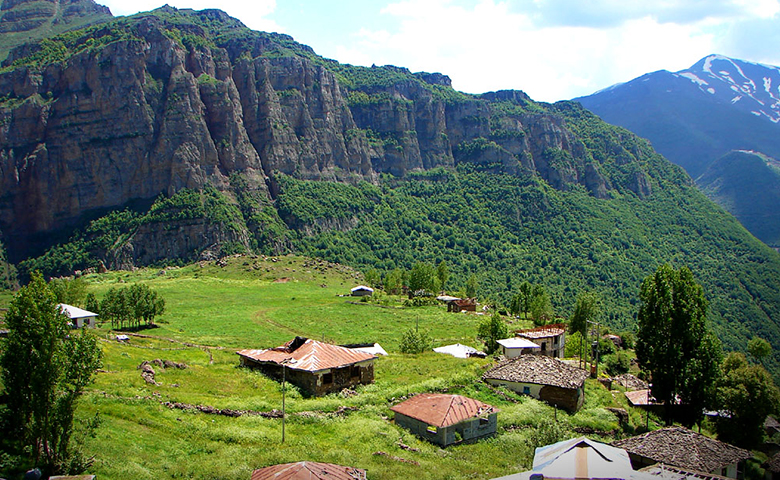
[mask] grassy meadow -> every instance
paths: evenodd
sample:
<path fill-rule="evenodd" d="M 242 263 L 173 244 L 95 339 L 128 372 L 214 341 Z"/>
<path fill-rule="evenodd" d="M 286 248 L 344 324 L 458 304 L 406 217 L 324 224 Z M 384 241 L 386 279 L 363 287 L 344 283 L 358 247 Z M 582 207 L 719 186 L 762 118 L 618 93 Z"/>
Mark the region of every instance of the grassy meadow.
<path fill-rule="evenodd" d="M 98 425 L 78 441 L 79 449 L 95 458 L 90 471 L 101 480 L 178 478 L 197 479 L 248 479 L 253 469 L 278 463 L 306 460 L 335 463 L 367 469 L 369 479 L 487 479 L 529 469 L 535 447 L 588 432 L 591 437 L 608 439 L 628 435 L 645 424 L 644 415 L 630 410 L 621 391 L 609 391 L 593 379 L 586 384 L 586 406 L 573 416 L 533 399 L 490 389 L 478 379 L 492 359 L 460 359 L 430 352 L 414 356 L 399 353 L 400 334 L 415 324 L 430 332 L 436 346 L 457 342 L 479 347 L 475 336 L 481 315 L 447 313 L 445 307 L 403 307 L 401 298 L 381 296 L 365 303 L 343 295 L 360 282 L 361 275 L 347 267 L 299 257 L 244 257 L 181 267 L 86 275 L 90 290 L 100 298 L 109 288 L 143 281 L 166 298 L 166 312 L 157 321 L 159 328 L 145 330 L 125 344 L 115 341 L 108 323 L 97 329 L 104 353 L 104 367 L 80 402 L 77 412 L 77 426 Z M 378 342 L 391 354 L 375 362 L 375 383 L 357 388 L 357 394 L 307 398 L 288 385 L 286 439 L 281 443 L 282 420 L 255 415 L 228 417 L 166 407 L 164 401 L 259 412 L 281 409 L 282 386 L 253 370 L 239 368 L 236 349 L 274 347 L 291 339 L 295 334 L 337 343 Z M 499 407 L 499 432 L 493 438 L 443 449 L 420 440 L 393 423 L 390 407 L 406 395 L 436 391 L 465 394 Z M 146 384 L 137 368 L 142 361 L 156 359 L 187 363 L 188 369 L 155 368 L 157 385 Z M 629 409 L 629 425 L 620 425 L 616 416 L 604 408 L 611 406 Z M 6 306 L 10 296 L 2 296 L 0 307 Z M 528 326 L 518 321 L 510 327 L 520 328 Z"/>

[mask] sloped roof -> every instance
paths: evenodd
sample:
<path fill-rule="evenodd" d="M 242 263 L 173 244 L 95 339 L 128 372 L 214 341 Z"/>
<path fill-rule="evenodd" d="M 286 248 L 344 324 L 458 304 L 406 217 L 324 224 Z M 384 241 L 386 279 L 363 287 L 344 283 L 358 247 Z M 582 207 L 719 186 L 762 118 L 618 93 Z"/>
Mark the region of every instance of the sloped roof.
<path fill-rule="evenodd" d="M 256 362 L 282 364 L 291 369 L 314 372 L 329 369 L 342 367 L 369 360 L 377 359 L 375 355 L 357 350 L 338 346 L 300 337 L 299 336 L 282 346 L 263 350 L 248 349 L 237 352 L 238 355 L 245 357 Z"/>
<path fill-rule="evenodd" d="M 326 463 L 302 461 L 300 462 L 274 465 L 253 471 L 251 476 L 251 480 L 366 480 L 366 470 Z"/>
<path fill-rule="evenodd" d="M 612 382 L 620 385 L 629 390 L 643 390 L 648 388 L 648 383 L 629 373 L 622 374 L 612 377 Z"/>
<path fill-rule="evenodd" d="M 680 427 L 668 427 L 614 442 L 611 445 L 624 449 L 630 453 L 662 463 L 686 469 L 707 472 L 711 472 L 753 457 L 752 453 L 743 449 L 705 436 L 688 429 Z"/>
<path fill-rule="evenodd" d="M 660 405 L 660 403 L 651 398 L 651 394 L 649 389 L 642 389 L 644 390 L 626 391 L 625 395 L 631 404 L 635 406 L 639 406 Z"/>
<path fill-rule="evenodd" d="M 509 349 L 524 348 L 540 349 L 541 347 L 537 344 L 527 339 L 519 337 L 514 337 L 512 338 L 502 339 L 497 341 L 497 343 Z"/>
<path fill-rule="evenodd" d="M 415 396 L 390 408 L 392 411 L 421 421 L 434 426 L 441 428 L 456 424 L 468 419 L 480 417 L 498 411 L 495 407 L 467 397 L 458 395 L 424 393 Z"/>
<path fill-rule="evenodd" d="M 767 461 L 763 466 L 766 469 L 774 473 L 780 473 L 780 452 L 778 452 Z"/>
<path fill-rule="evenodd" d="M 73 306 L 61 303 L 56 306 L 71 319 L 83 318 L 92 317 L 97 317 L 98 314 Z"/>
<path fill-rule="evenodd" d="M 373 292 L 374 290 L 373 288 L 366 286 L 362 285 L 358 285 L 358 286 L 352 288 L 351 291 L 351 292 L 362 291 L 366 291 Z"/>
<path fill-rule="evenodd" d="M 708 473 L 684 469 L 677 467 L 658 463 L 651 466 L 645 467 L 638 471 L 651 475 L 654 480 L 728 480 L 729 477 Z"/>
<path fill-rule="evenodd" d="M 508 381 L 522 383 L 529 383 L 554 386 L 564 388 L 575 389 L 581 387 L 588 376 L 588 372 L 546 355 L 530 355 L 520 355 L 520 356 L 502 361 L 495 367 L 487 371 L 482 378 Z"/>
<path fill-rule="evenodd" d="M 484 353 L 477 350 L 475 348 L 457 343 L 455 344 L 439 347 L 433 349 L 434 352 L 451 355 L 457 358 L 469 358 L 470 355 L 475 354 L 484 356 Z"/>

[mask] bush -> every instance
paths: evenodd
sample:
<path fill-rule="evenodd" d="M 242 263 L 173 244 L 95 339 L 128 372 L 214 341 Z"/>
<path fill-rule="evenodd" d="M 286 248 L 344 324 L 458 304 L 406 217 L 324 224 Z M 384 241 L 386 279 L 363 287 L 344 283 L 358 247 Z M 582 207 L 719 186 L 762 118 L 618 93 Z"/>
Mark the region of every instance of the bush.
<path fill-rule="evenodd" d="M 433 343 L 431 338 L 427 331 L 420 331 L 419 328 L 409 328 L 404 334 L 401 340 L 400 347 L 402 353 L 415 354 L 424 352 L 431 349 Z"/>
<path fill-rule="evenodd" d="M 620 375 L 618 374 L 628 373 L 630 366 L 630 361 L 628 356 L 625 352 L 620 352 L 606 356 L 605 355 L 604 361 L 607 372 L 611 375 Z"/>

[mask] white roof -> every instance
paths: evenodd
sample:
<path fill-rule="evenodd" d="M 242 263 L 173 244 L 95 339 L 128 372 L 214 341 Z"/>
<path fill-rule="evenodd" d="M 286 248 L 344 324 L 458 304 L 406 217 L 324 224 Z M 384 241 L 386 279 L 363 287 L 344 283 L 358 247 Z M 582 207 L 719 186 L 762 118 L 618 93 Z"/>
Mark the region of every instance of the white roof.
<path fill-rule="evenodd" d="M 388 354 L 378 343 L 374 343 L 373 347 L 359 347 L 351 348 L 352 350 L 356 350 L 358 351 L 375 355 L 380 355 L 387 356 Z"/>
<path fill-rule="evenodd" d="M 364 290 L 372 292 L 374 291 L 374 289 L 370 287 L 362 285 L 360 285 L 351 289 L 351 292 L 354 292 L 360 290 Z"/>
<path fill-rule="evenodd" d="M 479 353 L 483 353 L 471 347 L 457 343 L 450 345 L 434 348 L 434 352 L 448 354 L 458 358 L 468 358 L 470 354 Z"/>
<path fill-rule="evenodd" d="M 447 302 L 451 301 L 460 300 L 460 299 L 461 298 L 447 295 L 441 295 L 436 297 L 437 300 Z"/>
<path fill-rule="evenodd" d="M 65 304 L 57 304 L 57 307 L 71 319 L 83 318 L 92 317 L 97 317 L 98 314 L 73 306 Z"/>
<path fill-rule="evenodd" d="M 499 340 L 498 339 L 497 343 L 509 349 L 528 348 L 540 348 L 540 346 L 533 342 L 524 338 L 516 337 L 511 338 Z"/>
<path fill-rule="evenodd" d="M 602 443 L 591 440 L 585 437 L 578 437 L 542 447 L 536 449 L 533 462 L 533 470 L 499 478 L 503 480 L 529 479 L 532 474 L 542 474 L 544 478 L 567 479 L 607 479 L 648 480 L 654 478 L 645 473 L 633 470 L 629 456 L 625 450 Z"/>

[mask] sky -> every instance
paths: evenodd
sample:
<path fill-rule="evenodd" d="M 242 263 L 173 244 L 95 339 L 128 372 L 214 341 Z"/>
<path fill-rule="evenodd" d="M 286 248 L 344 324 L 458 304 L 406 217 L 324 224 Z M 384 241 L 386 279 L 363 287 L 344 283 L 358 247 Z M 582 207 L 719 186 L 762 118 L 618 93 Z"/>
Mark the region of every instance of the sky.
<path fill-rule="evenodd" d="M 523 90 L 535 100 L 549 102 L 579 97 L 657 70 L 679 71 L 689 67 L 707 55 L 716 53 L 740 59 L 780 66 L 780 0 L 365 0 L 167 0 L 169 5 L 179 8 L 220 8 L 252 29 L 289 34 L 322 56 L 355 65 L 396 65 L 416 71 L 439 72 L 449 76 L 455 89 L 471 94 L 504 89 Z M 127 15 L 160 7 L 166 0 L 96 0 L 109 7 L 114 15 Z"/>

